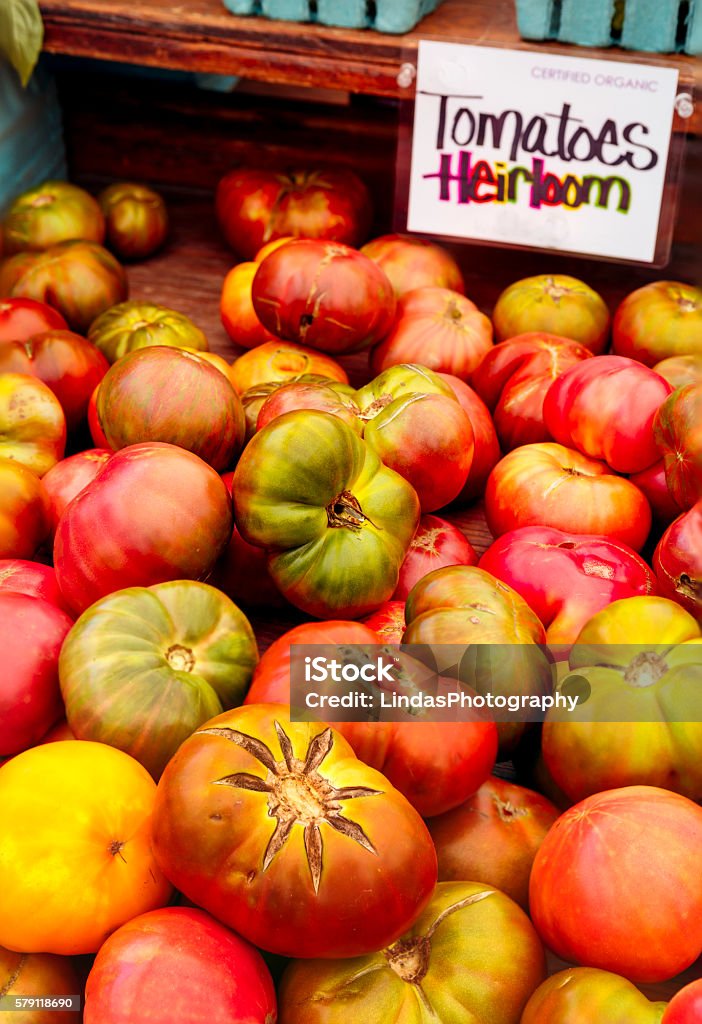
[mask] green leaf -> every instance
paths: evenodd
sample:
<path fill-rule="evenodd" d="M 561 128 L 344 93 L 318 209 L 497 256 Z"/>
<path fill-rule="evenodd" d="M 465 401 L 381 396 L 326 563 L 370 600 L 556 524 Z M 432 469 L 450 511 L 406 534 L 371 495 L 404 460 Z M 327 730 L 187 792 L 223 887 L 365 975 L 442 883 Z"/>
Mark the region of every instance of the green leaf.
<path fill-rule="evenodd" d="M 0 54 L 4 54 L 18 72 L 23 86 L 26 86 L 37 62 L 42 47 L 43 37 L 43 24 L 37 0 L 0 0 Z"/>

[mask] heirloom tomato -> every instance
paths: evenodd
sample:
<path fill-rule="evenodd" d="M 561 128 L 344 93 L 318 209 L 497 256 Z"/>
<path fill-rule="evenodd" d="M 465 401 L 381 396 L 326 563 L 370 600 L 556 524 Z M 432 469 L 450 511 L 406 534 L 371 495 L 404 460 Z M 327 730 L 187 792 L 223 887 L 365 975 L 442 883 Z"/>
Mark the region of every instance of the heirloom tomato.
<path fill-rule="evenodd" d="M 557 785 L 574 801 L 593 793 L 628 785 L 644 784 L 668 789 L 702 801 L 702 647 L 685 642 L 702 636 L 695 619 L 673 602 L 652 595 L 619 599 L 592 617 L 584 626 L 569 654 L 570 675 L 565 675 L 558 684 L 565 693 L 585 689 L 586 697 L 571 713 L 549 712 L 543 727 L 542 750 L 545 764 Z"/>
<path fill-rule="evenodd" d="M 278 340 L 263 325 L 254 311 L 251 294 L 251 287 L 258 268 L 258 262 L 248 261 L 237 265 L 229 271 L 223 282 L 220 303 L 220 314 L 222 325 L 233 342 L 242 348 L 253 348 L 265 342 Z"/>
<path fill-rule="evenodd" d="M 473 431 L 474 445 L 474 454 L 467 480 L 455 501 L 462 503 L 472 502 L 483 496 L 487 480 L 492 469 L 502 456 L 492 417 L 485 403 L 474 390 L 457 377 L 439 372 L 438 376 L 451 387 L 459 403 L 468 416 Z"/>
<path fill-rule="evenodd" d="M 52 330 L 65 330 L 69 326 L 59 312 L 47 304 L 30 299 L 14 298 L 2 298 L 0 302 L 0 343 L 16 341 L 25 341 L 37 334 Z"/>
<path fill-rule="evenodd" d="M 446 288 L 424 287 L 405 293 L 399 301 L 394 325 L 377 347 L 372 350 L 370 361 L 371 368 L 377 374 L 394 365 L 418 362 L 434 370 L 452 374 L 466 380 L 492 348 L 492 323 L 470 300 L 459 293 Z"/>
<path fill-rule="evenodd" d="M 24 341 L 0 345 L 0 373 L 11 372 L 34 376 L 47 385 L 58 399 L 64 413 L 68 432 L 74 431 L 85 419 L 91 395 L 109 368 L 107 360 L 90 342 L 73 332 L 62 330 L 54 330 L 32 336 Z"/>
<path fill-rule="evenodd" d="M 493 311 L 493 321 L 497 339 L 501 341 L 529 332 L 544 332 L 577 342 L 597 355 L 605 351 L 610 328 L 610 314 L 601 296 L 580 280 L 569 276 L 556 274 L 534 276 L 517 281 L 505 289 L 498 298 Z"/>
<path fill-rule="evenodd" d="M 392 598 L 404 601 L 417 581 L 431 571 L 449 565 L 477 565 L 478 557 L 472 545 L 460 530 L 447 520 L 431 515 L 424 515 L 421 519 L 401 567 L 398 584 Z"/>
<path fill-rule="evenodd" d="M 464 294 L 465 288 L 462 273 L 454 258 L 445 248 L 427 240 L 406 235 L 392 234 L 381 236 L 366 243 L 360 250 L 381 268 L 390 280 L 397 298 L 408 292 L 421 287 L 440 287 Z"/>
<path fill-rule="evenodd" d="M 334 359 L 314 349 L 283 341 L 271 341 L 260 345 L 236 359 L 232 366 L 232 371 L 236 390 L 241 395 L 256 386 L 278 381 L 289 381 L 308 375 L 313 375 L 348 384 L 348 377 L 345 371 Z"/>
<path fill-rule="evenodd" d="M 231 538 L 208 578 L 208 582 L 220 590 L 238 604 L 251 608 L 262 609 L 284 608 L 289 606 L 277 588 L 268 571 L 268 559 L 265 549 L 249 543 L 242 537 L 236 525 L 234 525 Z"/>
<path fill-rule="evenodd" d="M 639 288 L 625 298 L 616 311 L 612 331 L 613 349 L 616 353 L 636 359 L 646 365 L 651 366 L 668 357 L 699 353 L 702 346 L 702 289 L 681 282 L 657 281 Z"/>
<path fill-rule="evenodd" d="M 0 836 L 0 943 L 10 949 L 29 953 L 41 951 L 68 955 L 95 952 L 114 929 L 137 915 L 168 903 L 171 891 L 152 854 L 152 820 L 157 785 L 142 766 L 121 751 L 100 743 L 64 741 L 39 745 L 14 757 L 0 768 L 0 803 L 6 816 Z"/>
<path fill-rule="evenodd" d="M 625 544 L 605 537 L 567 533 L 550 527 L 531 526 L 507 532 L 492 544 L 480 559 L 480 567 L 514 588 L 537 614 L 546 628 L 546 639 L 552 644 L 569 644 L 574 642 L 586 622 L 598 611 L 615 600 L 639 594 L 656 593 L 655 575 L 641 557 Z"/>
<path fill-rule="evenodd" d="M 247 389 L 241 396 L 246 422 L 246 438 L 248 442 L 258 428 L 258 417 L 263 406 L 272 395 L 287 384 L 314 385 L 324 385 L 335 393 L 336 398 L 332 398 L 327 392 L 323 393 L 322 405 L 326 401 L 331 401 L 335 406 L 338 399 L 349 405 L 357 416 L 358 412 L 355 400 L 355 390 L 349 385 L 318 374 L 304 374 L 297 377 L 292 377 L 287 380 L 274 380 L 257 384 Z"/>
<path fill-rule="evenodd" d="M 122 749 L 141 763 L 157 779 L 177 747 L 206 720 L 242 702 L 259 654 L 250 622 L 230 599 L 212 586 L 184 579 L 147 588 L 133 587 L 105 597 L 86 610 L 71 629 L 60 652 L 59 677 L 68 723 L 76 738 L 100 741 Z"/>
<path fill-rule="evenodd" d="M 154 819 L 153 845 L 159 864 L 179 891 L 259 947 L 285 956 L 350 957 L 379 949 L 397 940 L 429 903 L 436 881 L 436 854 L 425 824 L 404 797 L 379 773 L 359 761 L 341 735 L 322 723 L 292 723 L 281 705 L 249 705 L 214 718 L 185 741 L 169 763 L 159 783 Z"/>
<path fill-rule="evenodd" d="M 702 979 L 697 979 L 686 985 L 675 994 L 666 1008 L 660 1024 L 698 1024 L 702 1019 Z"/>
<path fill-rule="evenodd" d="M 400 644 L 405 630 L 405 601 L 390 600 L 382 605 L 369 616 L 361 620 L 363 624 L 376 633 L 380 639 L 381 643 Z"/>
<path fill-rule="evenodd" d="M 660 525 L 667 525 L 680 515 L 682 510 L 673 497 L 667 485 L 664 460 L 660 459 L 645 470 L 639 473 L 631 475 L 630 479 L 644 495 L 650 504 L 654 520 Z"/>
<path fill-rule="evenodd" d="M 3 589 L 0 593 L 0 648 L 3 653 L 3 674 L 0 692 L 0 756 L 13 755 L 35 744 L 63 714 L 58 675 L 58 658 L 62 643 L 72 625 L 72 619 L 62 610 L 47 600 Z"/>
<path fill-rule="evenodd" d="M 199 579 L 209 573 L 229 540 L 232 527 L 231 502 L 226 488 L 218 474 L 197 456 L 178 447 L 156 442 L 131 446 L 113 455 L 94 479 L 67 507 L 58 524 L 54 546 L 54 565 L 64 599 L 75 612 L 81 612 L 101 597 L 130 586 L 147 586 L 176 579 Z"/>
<path fill-rule="evenodd" d="M 87 417 L 89 432 L 95 446 L 99 449 L 112 451 L 100 424 L 97 411 L 97 397 L 99 389 L 99 385 L 93 390 L 88 404 Z"/>
<path fill-rule="evenodd" d="M 365 240 L 371 222 L 372 210 L 370 195 L 364 183 L 353 171 L 346 169 L 297 169 L 286 173 L 271 169 L 240 168 L 226 174 L 218 183 L 216 195 L 216 211 L 218 222 L 229 245 L 246 259 L 251 260 L 265 243 L 287 236 L 329 240 L 356 246 Z"/>
<path fill-rule="evenodd" d="M 320 716 L 344 736 L 360 760 L 381 772 L 425 818 L 439 814 L 461 803 L 479 787 L 493 767 L 497 750 L 497 731 L 493 722 L 465 715 L 460 721 L 335 721 L 332 710 Z M 288 631 L 268 648 L 258 665 L 245 704 L 291 704 L 291 645 L 333 645 L 353 655 L 354 645 L 379 645 L 382 639 L 369 628 L 359 623 L 335 620 L 317 623 L 304 623 Z"/>
<path fill-rule="evenodd" d="M 164 346 L 156 346 L 129 352 L 109 369 L 100 386 L 97 397 L 97 415 L 110 447 L 117 450 L 139 443 L 152 441 L 169 443 L 190 451 L 221 472 L 231 465 L 243 446 L 245 429 L 244 411 L 239 398 L 228 378 L 222 372 L 195 353 Z"/>
<path fill-rule="evenodd" d="M 661 405 L 654 420 L 654 429 L 656 444 L 663 457 L 667 485 L 674 499 L 682 509 L 689 509 L 702 495 L 702 383 L 686 385 L 674 391 Z"/>
<path fill-rule="evenodd" d="M 611 473 L 605 464 L 556 443 L 543 443 L 522 446 L 507 454 L 494 468 L 488 480 L 485 497 L 485 509 L 488 526 L 495 537 L 520 527 L 531 526 L 551 527 L 568 532 L 601 536 L 639 550 L 647 539 L 651 524 L 651 509 L 642 492 L 629 480 Z"/>
<path fill-rule="evenodd" d="M 702 383 L 702 343 L 694 353 L 666 358 L 655 364 L 653 368 L 659 375 L 664 377 L 675 389 L 684 385 Z"/>
<path fill-rule="evenodd" d="M 589 350 L 573 341 L 541 332 L 535 332 L 514 337 L 492 348 L 471 376 L 471 383 L 493 414 L 496 430 L 503 448 L 508 451 L 520 445 L 549 440 L 550 436 L 544 421 L 543 405 L 545 396 L 553 381 L 566 370 L 593 355 Z"/>
<path fill-rule="evenodd" d="M 252 284 L 252 302 L 256 314 L 266 328 L 278 337 L 334 354 L 343 354 L 369 348 L 385 336 L 392 325 L 395 314 L 396 301 L 390 282 L 374 262 L 358 251 L 340 243 L 309 239 L 295 239 L 276 249 L 260 263 Z"/>
<path fill-rule="evenodd" d="M 197 351 L 208 351 L 207 337 L 187 316 L 164 306 L 133 300 L 113 305 L 91 323 L 88 338 L 107 358 L 111 364 L 129 352 L 152 346 L 162 346 L 193 349 Z"/>
<path fill-rule="evenodd" d="M 673 390 L 671 385 L 651 369 L 634 360 L 611 354 L 578 364 L 565 371 L 554 381 L 544 399 L 543 411 L 545 424 L 554 440 L 567 447 L 575 448 L 584 454 L 603 461 L 618 473 L 637 473 L 651 466 L 659 458 L 653 432 L 653 422 L 658 410 Z"/>
<path fill-rule="evenodd" d="M 661 1024 L 663 1011 L 667 1005 L 663 1002 L 651 1002 L 630 982 L 617 974 L 592 968 L 570 968 L 552 975 L 539 987 L 529 1000 L 523 1014 L 520 1024 Z"/>
<path fill-rule="evenodd" d="M 2 228 L 4 256 L 25 251 L 40 251 L 64 241 L 79 239 L 102 244 L 105 233 L 105 221 L 98 202 L 84 189 L 64 181 L 48 181 L 16 197 L 5 214 Z"/>
<path fill-rule="evenodd" d="M 46 496 L 39 477 L 24 465 L 12 459 L 0 457 L 0 559 L 31 558 L 49 533 L 49 515 Z"/>
<path fill-rule="evenodd" d="M 702 621 L 702 498 L 687 512 L 677 518 L 668 528 L 661 538 L 654 553 L 653 564 L 661 594 L 675 601 Z"/>
<path fill-rule="evenodd" d="M 41 1000 L 52 994 L 55 1006 L 60 1007 L 59 1001 L 62 997 L 79 995 L 80 985 L 74 965 L 70 958 L 44 953 L 25 954 L 11 951 L 0 947 L 0 990 L 5 998 L 5 1004 L 12 1007 L 14 1024 L 64 1024 L 72 1019 L 63 1008 L 41 1008 Z M 27 1009 L 21 1009 L 23 1002 Z M 14 1000 L 18 1001 L 12 1006 Z"/>
<path fill-rule="evenodd" d="M 106 187 L 97 198 L 105 218 L 106 230 L 106 245 L 124 259 L 143 259 L 155 252 L 164 243 L 168 229 L 168 216 L 165 203 L 161 196 L 149 187 L 138 183 L 120 182 Z"/>
<path fill-rule="evenodd" d="M 377 455 L 339 418 L 314 410 L 285 413 L 256 434 L 245 449 L 235 470 L 232 486 L 236 524 L 245 540 L 269 550 L 269 572 L 283 596 L 306 613 L 322 618 L 331 616 L 360 617 L 389 599 L 397 584 L 399 570 L 419 520 L 419 502 L 414 489 L 400 476 L 383 465 Z"/>
<path fill-rule="evenodd" d="M 172 1024 L 176 1021 L 203 1024 L 275 1024 L 277 1013 L 273 981 L 262 957 L 253 947 L 204 912 L 195 908 L 174 906 L 148 912 L 126 923 L 110 936 L 100 949 L 87 979 L 85 998 L 84 1024 Z"/>
<path fill-rule="evenodd" d="M 489 777 L 478 791 L 459 806 L 431 820 L 428 825 L 437 851 L 440 882 L 456 882 L 470 880 L 493 886 L 506 894 L 528 912 L 528 892 L 531 867 L 538 848 L 560 812 L 550 801 L 540 794 L 497 777 Z"/>
<path fill-rule="evenodd" d="M 424 1024 L 462 1024 L 471 1020 L 483 1024 L 518 1024 L 525 1004 L 545 975 L 544 952 L 538 937 L 526 914 L 507 896 L 478 882 L 439 882 L 431 902 L 408 932 L 389 947 L 352 960 L 293 962 L 284 973 L 279 995 L 281 1020 L 285 1024 L 346 1024 L 350 1019 L 367 1024 L 385 1024 L 390 1021 Z"/>
<path fill-rule="evenodd" d="M 286 412 L 302 409 L 314 409 L 331 414 L 339 418 L 360 436 L 364 430 L 360 417 L 360 410 L 352 398 L 339 393 L 335 388 L 324 382 L 312 382 L 292 381 L 272 390 L 261 406 L 256 423 L 256 429 L 260 430 L 274 419 Z"/>
<path fill-rule="evenodd" d="M 98 316 L 116 303 L 121 303 L 128 296 L 128 282 L 125 270 L 108 251 L 96 243 L 85 241 L 66 241 L 38 253 L 30 252 L 19 253 L 0 264 L 0 294 L 11 297 L 23 297 L 41 301 L 50 300 L 50 304 L 60 312 L 72 330 L 84 333 Z"/>
<path fill-rule="evenodd" d="M 17 461 L 41 477 L 63 457 L 66 440 L 66 420 L 59 401 L 48 386 L 36 378 L 28 374 L 5 372 L 0 374 L 0 457 Z"/>
<path fill-rule="evenodd" d="M 556 955 L 573 963 L 615 972 L 635 982 L 666 981 L 690 966 L 702 952 L 702 875 L 699 870 L 699 850 L 702 843 L 702 809 L 683 796 L 653 787 L 630 786 L 593 795 L 566 811 L 552 827 L 536 855 L 530 881 L 530 907 L 532 919 L 541 938 Z"/>
<path fill-rule="evenodd" d="M 7 591 L 17 592 L 42 599 L 63 609 L 63 603 L 61 595 L 53 568 L 41 563 L 14 558 L 0 559 L 0 592 Z"/>

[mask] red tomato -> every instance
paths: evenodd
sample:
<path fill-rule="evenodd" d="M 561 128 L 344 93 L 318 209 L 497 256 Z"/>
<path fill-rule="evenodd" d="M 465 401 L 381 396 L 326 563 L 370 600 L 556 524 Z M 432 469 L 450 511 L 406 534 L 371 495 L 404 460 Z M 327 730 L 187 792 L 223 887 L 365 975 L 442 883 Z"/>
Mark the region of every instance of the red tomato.
<path fill-rule="evenodd" d="M 237 392 L 242 395 L 252 387 L 273 381 L 285 381 L 309 374 L 317 375 L 344 383 L 348 383 L 348 377 L 345 370 L 332 358 L 314 349 L 283 341 L 272 341 L 263 343 L 235 360 L 232 366 L 232 376 Z"/>
<path fill-rule="evenodd" d="M 260 408 L 256 423 L 256 430 L 260 430 L 279 415 L 298 409 L 315 409 L 336 416 L 342 420 L 357 433 L 361 435 L 363 431 L 359 408 L 350 396 L 341 394 L 324 382 L 311 382 L 293 381 L 274 390 L 265 400 Z"/>
<path fill-rule="evenodd" d="M 274 1024 L 277 1017 L 275 992 L 272 979 L 263 959 L 253 947 L 199 909 L 175 906 L 143 913 L 122 926 L 110 936 L 100 949 L 88 977 L 85 996 L 84 1024 L 172 1024 L 177 1020 L 187 1020 L 189 1024 L 231 1024 L 235 1021 L 250 1024 Z"/>
<path fill-rule="evenodd" d="M 384 947 L 395 940 L 417 918 L 430 899 L 436 882 L 436 855 L 428 831 L 416 811 L 382 775 L 362 763 L 339 733 L 320 723 L 292 723 L 281 705 L 248 705 L 214 718 L 184 742 L 167 766 L 159 784 L 154 819 L 153 848 L 161 868 L 183 894 L 263 949 L 293 957 L 350 957 Z"/>
<path fill-rule="evenodd" d="M 66 421 L 61 405 L 49 387 L 31 375 L 7 372 L 0 374 L 0 457 L 8 458 L 24 465 L 41 477 L 63 457 L 66 441 Z"/>
<path fill-rule="evenodd" d="M 112 450 L 105 436 L 99 421 L 97 409 L 97 397 L 99 389 L 99 383 L 92 393 L 88 404 L 87 417 L 88 425 L 91 437 L 96 447 L 103 450 Z"/>
<path fill-rule="evenodd" d="M 84 338 L 67 330 L 52 330 L 23 341 L 0 346 L 0 372 L 11 372 L 32 375 L 45 383 L 59 400 L 66 419 L 67 429 L 71 431 L 78 427 L 86 417 L 90 396 L 109 368 L 108 362 L 99 350 Z"/>
<path fill-rule="evenodd" d="M 56 605 L 42 599 L 7 590 L 0 590 L 0 648 L 3 653 L 3 682 L 0 691 L 0 756 L 15 755 L 38 742 L 63 713 L 58 676 L 58 657 L 64 639 L 73 624 L 72 619 Z"/>
<path fill-rule="evenodd" d="M 702 384 L 690 384 L 676 390 L 661 404 L 654 421 L 654 431 L 656 443 L 664 460 L 667 485 L 675 501 L 684 509 L 690 508 L 702 495 Z"/>
<path fill-rule="evenodd" d="M 223 283 L 220 301 L 220 314 L 222 324 L 233 342 L 241 347 L 249 349 L 269 341 L 276 341 L 276 337 L 264 327 L 253 308 L 251 288 L 258 266 L 258 262 L 248 261 L 237 265 L 229 271 Z"/>
<path fill-rule="evenodd" d="M 564 372 L 592 355 L 588 349 L 572 341 L 542 332 L 533 332 L 515 337 L 496 346 L 488 353 L 471 377 L 472 385 L 493 413 L 497 432 L 504 450 L 509 450 L 520 445 L 549 440 L 550 436 L 544 423 L 543 406 L 545 395 L 554 380 Z"/>
<path fill-rule="evenodd" d="M 80 613 L 99 598 L 128 586 L 145 586 L 176 579 L 198 579 L 208 574 L 230 538 L 232 525 L 231 501 L 224 484 L 214 470 L 195 455 L 171 444 L 150 443 L 131 446 L 113 455 L 96 478 L 67 507 L 58 525 L 54 547 L 54 563 L 61 591 L 70 608 Z"/>
<path fill-rule="evenodd" d="M 692 964 L 702 952 L 702 875 L 699 870 L 699 852 L 702 842 L 702 809 L 687 798 L 652 786 L 630 786 L 593 795 L 566 811 L 553 826 L 536 856 L 530 880 L 530 906 L 532 919 L 543 941 L 559 956 L 568 961 L 615 972 L 639 983 L 670 979 Z"/>
<path fill-rule="evenodd" d="M 405 630 L 405 601 L 390 600 L 386 602 L 375 612 L 360 622 L 376 633 L 382 643 L 400 644 Z"/>
<path fill-rule="evenodd" d="M 431 820 L 429 827 L 437 850 L 440 882 L 473 880 L 491 885 L 508 895 L 524 909 L 528 911 L 529 876 L 535 855 L 548 831 L 561 813 L 552 803 L 540 794 L 496 777 L 491 777 L 464 803 L 454 809 Z"/>
<path fill-rule="evenodd" d="M 660 524 L 667 525 L 680 515 L 682 510 L 673 497 L 667 485 L 664 461 L 661 459 L 639 473 L 631 475 L 630 479 L 641 491 L 647 499 L 651 507 L 654 519 Z"/>
<path fill-rule="evenodd" d="M 25 341 L 37 334 L 50 330 L 65 330 L 69 327 L 62 315 L 50 306 L 42 302 L 23 298 L 2 298 L 0 302 L 0 343 L 16 341 Z"/>
<path fill-rule="evenodd" d="M 702 327 L 702 292 L 699 288 L 679 282 L 656 281 L 635 290 L 622 301 L 615 314 L 612 333 L 613 349 L 616 353 L 636 359 L 648 366 L 653 366 L 660 361 L 669 357 L 698 352 Z"/>
<path fill-rule="evenodd" d="M 646 541 L 651 525 L 651 511 L 644 495 L 627 479 L 611 474 L 606 465 L 557 444 L 544 443 L 523 446 L 507 454 L 493 470 L 488 481 L 485 498 L 485 509 L 488 526 L 495 537 L 524 526 L 548 526 L 568 532 L 604 536 L 639 550 Z"/>
<path fill-rule="evenodd" d="M 342 354 L 369 348 L 386 335 L 394 320 L 396 303 L 390 281 L 372 260 L 356 250 L 336 242 L 296 239 L 276 249 L 260 263 L 252 284 L 252 301 L 256 314 L 266 328 L 279 337 L 333 354 Z"/>
<path fill-rule="evenodd" d="M 406 363 L 422 364 L 436 371 L 451 373 L 466 380 L 493 346 L 491 321 L 469 300 L 459 293 L 445 288 L 425 287 L 404 293 L 398 304 L 395 325 L 371 354 L 370 367 L 376 375 L 391 366 Z"/>
<path fill-rule="evenodd" d="M 49 533 L 49 521 L 46 495 L 41 482 L 36 474 L 14 459 L 0 457 L 0 558 L 31 558 Z"/>
<path fill-rule="evenodd" d="M 59 461 L 44 477 L 42 483 L 47 497 L 48 511 L 52 538 L 55 532 L 60 517 L 69 503 L 79 493 L 93 480 L 113 454 L 113 450 L 89 449 Z"/>
<path fill-rule="evenodd" d="M 36 562 L 19 559 L 0 559 L 0 591 L 8 591 L 17 592 L 41 599 L 57 606 L 63 609 L 63 601 L 53 568 L 49 566 Z"/>
<path fill-rule="evenodd" d="M 344 169 L 296 170 L 287 173 L 272 169 L 240 168 L 225 175 L 218 184 L 216 195 L 217 219 L 229 245 L 247 259 L 251 260 L 265 243 L 287 236 L 332 240 L 354 246 L 359 244 L 366 238 L 372 215 L 371 199 L 365 184 L 353 171 Z"/>
<path fill-rule="evenodd" d="M 702 979 L 698 979 L 686 985 L 676 993 L 668 1005 L 661 1020 L 661 1024 L 699 1024 L 702 1019 Z"/>
<path fill-rule="evenodd" d="M 421 287 L 440 287 L 464 294 L 465 288 L 462 273 L 456 261 L 446 249 L 427 240 L 399 234 L 382 235 L 366 243 L 360 250 L 375 262 L 387 275 L 398 298 L 408 292 Z"/>
<path fill-rule="evenodd" d="M 399 580 L 392 599 L 404 601 L 415 583 L 429 572 L 447 565 L 477 565 L 478 557 L 473 547 L 461 531 L 451 523 L 437 516 L 426 515 L 422 517 L 405 559 L 401 566 Z"/>
<path fill-rule="evenodd" d="M 654 552 L 653 564 L 661 594 L 677 602 L 697 618 L 702 620 L 702 499 L 687 512 L 678 517 L 668 528 L 661 538 Z"/>
<path fill-rule="evenodd" d="M 610 316 L 607 307 L 601 297 L 583 282 L 567 275 L 539 275 L 517 281 L 504 290 L 498 298 L 493 311 L 493 321 L 497 339 L 501 341 L 529 332 L 545 332 L 575 341 L 597 354 L 605 351 L 609 334 Z"/>
<path fill-rule="evenodd" d="M 474 439 L 474 454 L 467 480 L 455 501 L 462 503 L 472 502 L 483 496 L 487 480 L 492 469 L 501 458 L 501 452 L 494 424 L 488 408 L 474 390 L 457 377 L 449 374 L 439 373 L 439 377 L 450 386 L 461 406 L 467 414 L 472 426 Z"/>
<path fill-rule="evenodd" d="M 511 586 L 525 599 L 547 628 L 546 637 L 551 644 L 573 644 L 584 624 L 597 612 L 616 600 L 639 594 L 655 594 L 657 590 L 655 576 L 640 556 L 625 544 L 603 537 L 567 533 L 550 527 L 528 526 L 504 534 L 490 546 L 480 559 L 480 567 Z"/>
<path fill-rule="evenodd" d="M 249 543 L 241 535 L 235 524 L 232 535 L 223 553 L 215 564 L 208 582 L 226 594 L 236 603 L 245 607 L 267 609 L 290 607 L 277 588 L 268 571 L 268 555 L 265 549 Z"/>
<path fill-rule="evenodd" d="M 613 355 L 604 356 L 573 366 L 554 381 L 545 397 L 543 409 L 545 423 L 553 438 L 559 443 L 574 448 L 589 456 L 606 462 L 613 470 L 623 473 L 637 473 L 651 466 L 659 458 L 653 432 L 653 421 L 659 408 L 673 389 L 671 385 L 652 370 L 631 359 Z"/>

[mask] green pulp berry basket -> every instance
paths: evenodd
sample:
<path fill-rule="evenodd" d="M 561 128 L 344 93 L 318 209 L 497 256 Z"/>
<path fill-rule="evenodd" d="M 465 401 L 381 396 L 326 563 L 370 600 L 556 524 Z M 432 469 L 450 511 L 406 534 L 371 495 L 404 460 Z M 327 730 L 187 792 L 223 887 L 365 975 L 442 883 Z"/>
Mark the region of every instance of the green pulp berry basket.
<path fill-rule="evenodd" d="M 426 15 L 435 9 L 442 0 L 224 0 L 225 7 L 232 13 L 238 15 L 258 15 L 280 20 L 315 23 L 329 26 L 360 29 L 368 28 L 387 33 L 402 33 L 410 31 Z"/>

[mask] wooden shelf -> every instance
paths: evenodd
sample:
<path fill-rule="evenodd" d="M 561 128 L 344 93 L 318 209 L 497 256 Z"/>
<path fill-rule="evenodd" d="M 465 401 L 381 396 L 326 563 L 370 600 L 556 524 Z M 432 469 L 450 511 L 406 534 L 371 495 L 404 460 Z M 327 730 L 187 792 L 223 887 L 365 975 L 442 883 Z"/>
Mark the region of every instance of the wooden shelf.
<path fill-rule="evenodd" d="M 405 97 L 412 95 L 412 87 L 402 89 L 396 82 L 401 63 L 415 59 L 420 37 L 496 46 L 668 65 L 679 69 L 687 81 L 702 84 L 702 60 L 686 55 L 641 54 L 616 48 L 600 50 L 549 43 L 534 43 L 518 38 L 513 0 L 447 0 L 410 33 L 397 36 L 370 31 L 337 29 L 322 26 L 229 15 L 220 0 L 190 0 L 177 4 L 164 0 L 39 0 L 45 26 L 45 49 L 50 52 L 174 69 L 232 75 L 298 86 L 314 86 L 382 96 Z M 702 127 L 702 110 L 698 109 L 688 124 L 689 130 L 699 132 Z"/>

